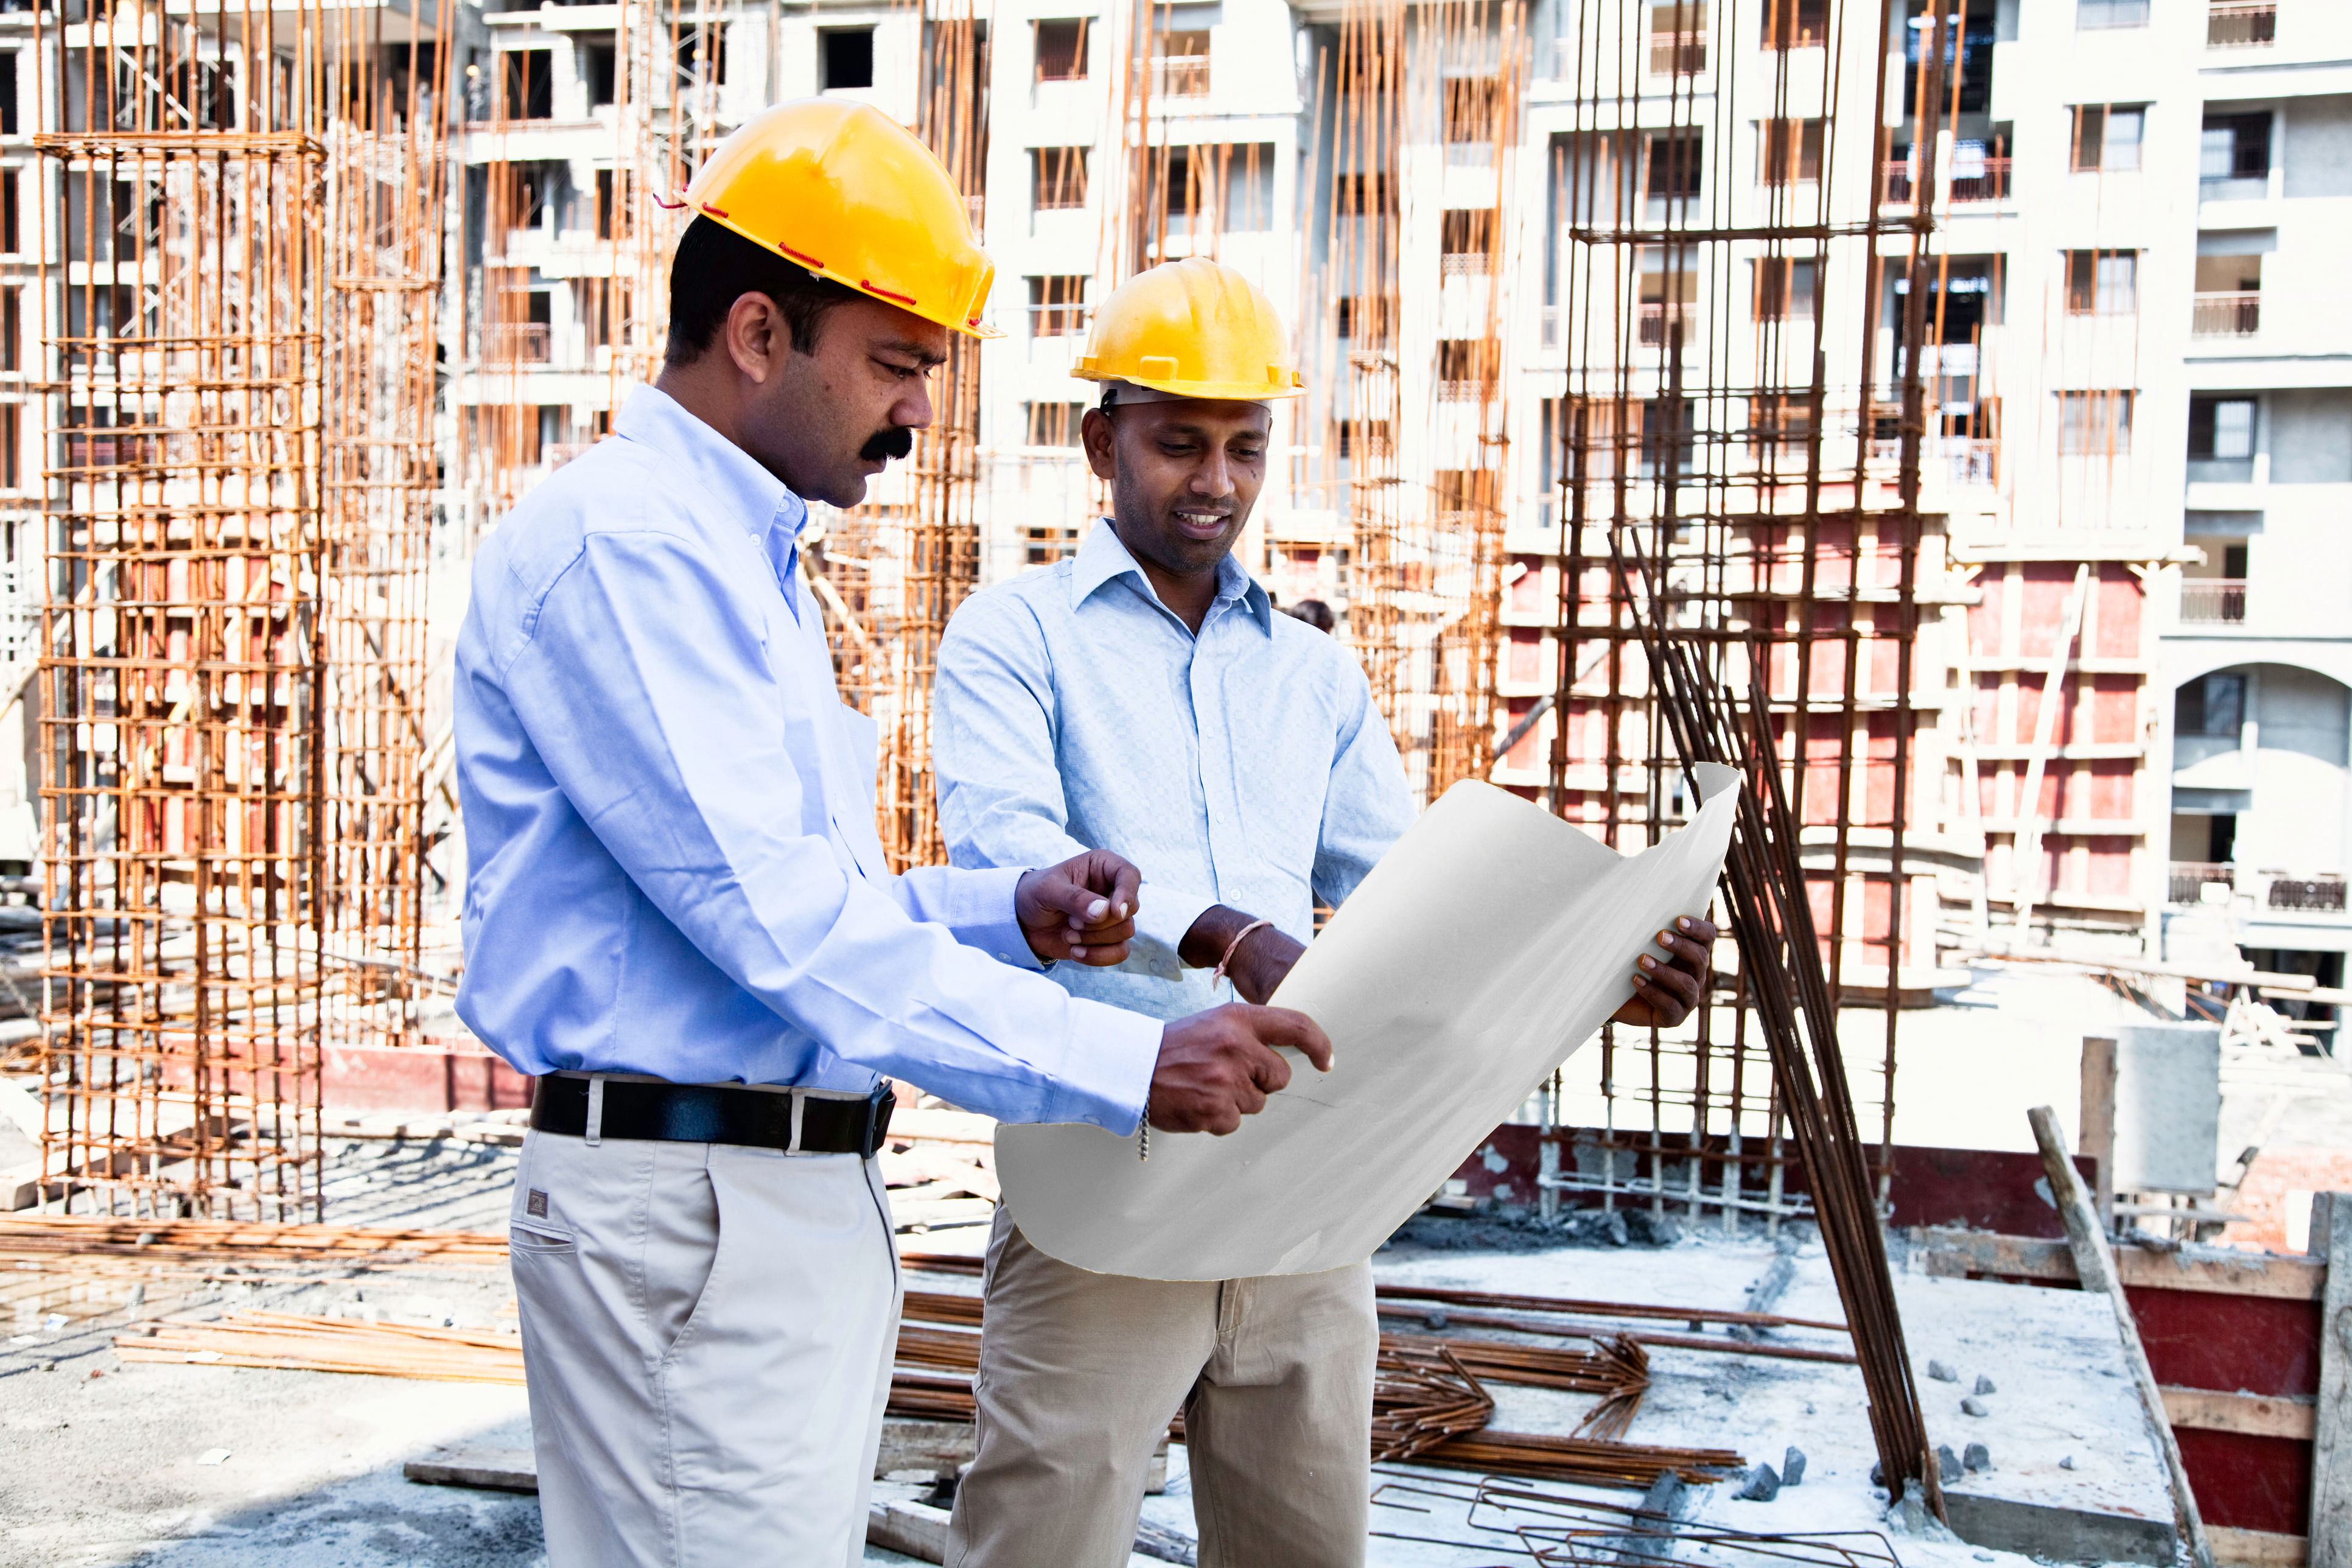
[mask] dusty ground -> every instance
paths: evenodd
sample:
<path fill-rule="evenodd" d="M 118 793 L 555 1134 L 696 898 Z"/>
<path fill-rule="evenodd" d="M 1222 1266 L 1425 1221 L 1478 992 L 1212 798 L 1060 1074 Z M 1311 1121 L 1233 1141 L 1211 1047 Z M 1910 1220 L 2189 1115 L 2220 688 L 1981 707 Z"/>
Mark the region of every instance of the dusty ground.
<path fill-rule="evenodd" d="M 521 1568 L 542 1562 L 535 1498 L 412 1485 L 399 1476 L 402 1462 L 446 1445 L 528 1446 L 521 1390 L 331 1374 L 119 1363 L 110 1339 L 138 1317 L 247 1306 L 425 1323 L 511 1325 L 511 1291 L 503 1268 L 405 1268 L 373 1273 L 320 1268 L 157 1281 L 135 1307 L 112 1284 L 96 1300 L 58 1303 L 68 1321 L 53 1331 L 44 1305 L 0 1347 L 0 1425 L 9 1462 L 0 1468 L 0 1568 L 113 1568 L 126 1564 L 306 1568 Z M 1935 1442 L 1990 1441 L 2000 1469 L 1999 1486 L 2091 1488 L 2126 1501 L 2145 1486 L 2144 1437 L 2119 1406 L 2114 1337 L 2080 1294 L 1907 1277 L 1901 1284 L 1916 1355 L 1996 1372 L 2004 1392 L 1981 1421 L 1958 1413 L 1958 1386 L 1922 1380 Z M 1991 1555 L 1885 1525 L 1884 1495 L 1868 1485 L 1869 1438 L 1853 1368 L 1660 1350 L 1653 1356 L 1657 1383 L 1631 1435 L 1639 1441 L 1731 1447 L 1776 1464 L 1793 1442 L 1810 1454 L 1807 1484 L 1769 1504 L 1734 1501 L 1721 1486 L 1706 1495 L 1701 1519 L 1748 1530 L 1881 1529 L 1907 1568 L 1962 1568 Z M 1771 1255 L 1768 1243 L 1710 1238 L 1670 1245 L 1496 1250 L 1399 1244 L 1375 1260 L 1382 1278 L 1507 1290 L 1734 1308 Z M 337 1142 L 331 1168 L 339 1221 L 495 1228 L 502 1222 L 512 1152 L 456 1144 Z M 1368 1558 L 1373 1568 L 1473 1568 L 1525 1553 L 1470 1516 L 1466 1479 L 1384 1473 Z M 1505 1388 L 1497 1426 L 1567 1431 L 1582 1414 L 1580 1397 Z M 1818 1247 L 1801 1251 L 1785 1312 L 1835 1317 L 1835 1295 Z M 1192 1534 L 1192 1493 L 1179 1447 L 1167 1495 L 1148 1501 L 1148 1520 Z M 908 1250 L 971 1252 L 982 1237 L 972 1227 L 908 1239 Z M 929 1274 L 925 1289 L 976 1289 L 977 1281 Z"/>

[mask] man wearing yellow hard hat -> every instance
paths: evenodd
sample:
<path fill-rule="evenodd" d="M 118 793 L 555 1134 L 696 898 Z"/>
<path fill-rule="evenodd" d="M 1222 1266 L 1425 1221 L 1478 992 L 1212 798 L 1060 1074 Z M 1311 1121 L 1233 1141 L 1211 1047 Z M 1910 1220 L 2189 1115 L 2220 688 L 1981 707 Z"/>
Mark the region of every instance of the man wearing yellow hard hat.
<path fill-rule="evenodd" d="M 1232 553 L 1267 477 L 1275 402 L 1301 393 L 1287 339 L 1267 298 L 1233 268 L 1194 258 L 1143 271 L 1101 302 L 1076 374 L 1103 388 L 1081 431 L 1087 457 L 1115 503 L 1072 559 L 972 595 L 955 614 L 939 653 L 934 725 L 942 827 L 958 867 L 1037 865 L 1108 843 L 1131 853 L 1146 878 L 1135 935 L 1122 965 L 1055 973 L 1073 994 L 1168 1018 L 1213 1004 L 1224 982 L 1252 1003 L 1267 999 L 1312 937 L 1315 905 L 1340 905 L 1410 822 L 1413 809 L 1388 725 L 1347 646 L 1276 610 Z M 1062 1264 L 1026 1243 L 1016 1214 L 1000 1206 L 990 1245 L 978 1400 L 979 1454 L 959 1487 L 947 1562 L 963 1568 L 1107 1568 L 1128 1562 L 1152 1450 L 1181 1409 L 1202 1565 L 1354 1568 L 1366 1554 L 1372 1379 L 1379 1336 L 1368 1264 L 1308 1276 L 1178 1283 L 1103 1276 Z M 1627 1021 L 1676 1023 L 1698 996 L 1711 929 L 1667 942 L 1674 962 L 1637 990 Z"/>
<path fill-rule="evenodd" d="M 455 718 L 469 853 L 461 1016 L 503 1058 L 538 1079 L 510 1220 L 548 1557 L 554 1566 L 858 1561 L 894 1341 L 898 1289 L 888 1207 L 871 1158 L 888 1126 L 888 1073 L 1004 1119 L 1226 1132 L 1288 1081 L 1277 1043 L 1328 1067 L 1328 1044 L 1307 1018 L 1269 1007 L 1230 1007 L 1168 1023 L 1075 995 L 1035 973 L 1043 962 L 1119 963 L 1133 933 L 1138 874 L 1106 845 L 1034 868 L 888 873 L 873 827 L 874 727 L 842 704 L 796 546 L 809 499 L 847 507 L 932 416 L 926 379 L 956 332 L 980 336 L 992 273 L 945 170 L 909 133 L 870 107 L 819 100 L 776 107 L 728 139 L 687 192 L 696 214 L 674 258 L 667 361 L 656 385 L 635 389 L 608 439 L 546 480 L 484 542 L 457 656 Z"/>

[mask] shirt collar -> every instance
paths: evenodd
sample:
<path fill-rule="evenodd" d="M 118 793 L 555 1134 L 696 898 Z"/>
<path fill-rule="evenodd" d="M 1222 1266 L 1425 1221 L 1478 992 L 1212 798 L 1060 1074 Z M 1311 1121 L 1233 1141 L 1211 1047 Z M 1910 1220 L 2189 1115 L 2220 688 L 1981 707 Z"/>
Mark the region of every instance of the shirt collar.
<path fill-rule="evenodd" d="M 1105 584 L 1130 574 L 1137 590 L 1157 605 L 1159 597 L 1140 566 L 1108 519 L 1101 519 L 1082 544 L 1073 563 L 1070 579 L 1071 605 L 1075 610 Z M 1271 637 L 1273 608 L 1268 595 L 1229 553 L 1218 565 L 1218 600 L 1236 600 L 1265 633 Z"/>
<path fill-rule="evenodd" d="M 615 419 L 614 431 L 623 437 L 649 447 L 682 468 L 686 477 L 699 483 L 732 510 L 737 521 L 756 542 L 781 524 L 788 538 L 796 537 L 808 520 L 803 500 L 743 450 L 656 386 L 642 384 L 632 390 Z"/>

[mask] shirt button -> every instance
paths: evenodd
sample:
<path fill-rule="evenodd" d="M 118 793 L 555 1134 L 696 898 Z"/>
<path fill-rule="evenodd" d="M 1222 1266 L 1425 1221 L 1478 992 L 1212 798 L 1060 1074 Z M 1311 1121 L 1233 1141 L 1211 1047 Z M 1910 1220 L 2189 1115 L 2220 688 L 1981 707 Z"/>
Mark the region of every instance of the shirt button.
<path fill-rule="evenodd" d="M 995 955 L 1000 962 L 1010 963 L 1013 960 L 1009 952 L 1000 951 Z"/>

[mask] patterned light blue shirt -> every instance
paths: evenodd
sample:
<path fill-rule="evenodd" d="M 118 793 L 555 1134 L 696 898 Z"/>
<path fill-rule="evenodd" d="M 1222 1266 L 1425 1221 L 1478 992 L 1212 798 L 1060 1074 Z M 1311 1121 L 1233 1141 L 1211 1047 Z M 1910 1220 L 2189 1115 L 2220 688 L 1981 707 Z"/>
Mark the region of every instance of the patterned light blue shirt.
<path fill-rule="evenodd" d="M 1170 1019 L 1232 997 L 1212 994 L 1208 970 L 1183 971 L 1175 950 L 1203 910 L 1221 903 L 1266 920 L 1303 942 L 1311 939 L 1314 904 L 1339 905 L 1408 826 L 1413 814 L 1402 766 L 1360 667 L 1339 641 L 1274 609 L 1266 595 L 1230 556 L 1219 565 L 1219 592 L 1196 637 L 1160 600 L 1108 520 L 1098 523 L 1075 557 L 974 595 L 957 610 L 939 651 L 933 740 L 943 831 L 953 864 L 975 868 L 1051 863 L 1090 847 L 1112 848 L 1139 865 L 1144 877 L 1138 939 L 1119 969 L 1058 966 L 1053 975 L 1076 994 Z"/>
<path fill-rule="evenodd" d="M 470 868 L 463 917 L 467 965 L 457 1009 L 477 1034 L 520 1070 L 640 1073 L 682 1082 L 744 1081 L 865 1092 L 886 1072 L 1006 1121 L 1087 1121 L 1124 1134 L 1137 1123 L 1162 1034 L 1159 1023 L 1072 995 L 1040 975 L 1013 912 L 1017 870 L 887 872 L 874 826 L 875 726 L 839 701 L 817 611 L 794 567 L 803 503 L 755 461 L 657 389 L 639 387 L 604 440 L 536 489 L 481 547 L 457 659 L 456 731 Z"/>

